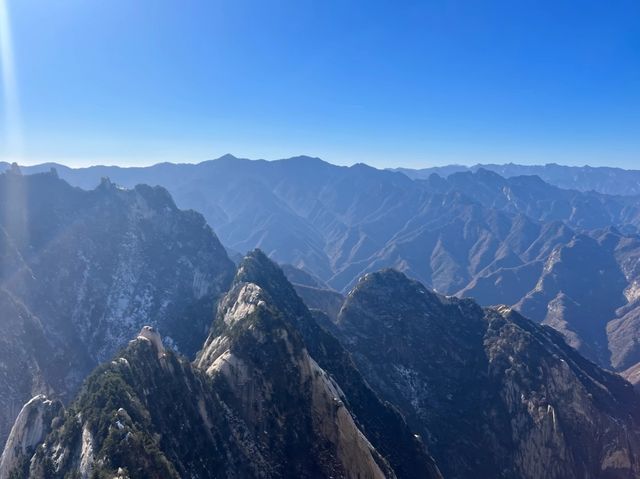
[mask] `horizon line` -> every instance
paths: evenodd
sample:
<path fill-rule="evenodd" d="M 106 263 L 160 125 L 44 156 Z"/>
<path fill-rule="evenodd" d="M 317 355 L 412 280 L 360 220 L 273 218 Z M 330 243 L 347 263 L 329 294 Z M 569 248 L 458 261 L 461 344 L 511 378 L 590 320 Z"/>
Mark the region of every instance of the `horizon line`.
<path fill-rule="evenodd" d="M 362 161 L 356 161 L 350 164 L 333 163 L 317 156 L 305 155 L 304 154 L 281 158 L 247 158 L 230 153 L 226 153 L 216 158 L 210 158 L 202 160 L 182 161 L 177 159 L 144 163 L 110 163 L 106 160 L 99 160 L 94 163 L 79 164 L 71 165 L 75 162 L 59 158 L 55 158 L 30 161 L 26 163 L 9 158 L 0 158 L 0 163 L 11 164 L 15 163 L 22 168 L 30 168 L 48 166 L 58 166 L 74 170 L 93 168 L 104 168 L 137 169 L 148 168 L 166 164 L 176 165 L 191 165 L 195 166 L 210 162 L 226 159 L 233 159 L 237 160 L 274 162 L 301 159 L 313 159 L 336 167 L 352 167 L 358 165 L 365 165 L 374 169 L 391 171 L 404 170 L 415 171 L 456 167 L 469 169 L 487 166 L 514 166 L 528 168 L 555 166 L 566 168 L 614 169 L 628 171 L 640 171 L 640 169 L 617 166 L 584 164 L 580 165 L 571 165 L 553 162 L 527 164 L 514 162 L 462 163 L 428 164 L 421 166 L 398 166 L 378 167 Z"/>

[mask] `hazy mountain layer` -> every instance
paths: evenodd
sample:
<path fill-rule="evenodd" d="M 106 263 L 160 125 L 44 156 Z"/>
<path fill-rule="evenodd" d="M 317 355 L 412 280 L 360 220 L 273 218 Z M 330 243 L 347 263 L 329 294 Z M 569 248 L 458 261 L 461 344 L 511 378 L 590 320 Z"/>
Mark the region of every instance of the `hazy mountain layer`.
<path fill-rule="evenodd" d="M 0 379 L 0 443 L 4 443 L 9 427 L 23 403 L 37 393 L 55 392 L 63 399 L 74 393 L 86 375 L 100 362 L 108 359 L 146 323 L 161 327 L 169 344 L 187 355 L 195 354 L 207 334 L 212 310 L 218 296 L 227 289 L 234 267 L 216 237 L 198 213 L 178 210 L 166 190 L 158 187 L 139 186 L 131 190 L 120 189 L 105 180 L 95 190 L 85 191 L 71 186 L 52 173 L 23 176 L 14 171 L 0 175 L 0 302 L 4 348 L 0 349 L 1 374 Z"/>
<path fill-rule="evenodd" d="M 595 191 L 600 193 L 616 195 L 640 195 L 640 170 L 629 170 L 611 167 L 565 166 L 556 164 L 534 165 L 519 165 L 511 163 L 502 165 L 496 164 L 480 164 L 469 167 L 458 165 L 452 165 L 419 169 L 400 168 L 394 169 L 416 179 L 426 179 L 433 173 L 446 177 L 454 173 L 485 169 L 495 172 L 504 177 L 511 177 L 527 175 L 536 175 L 548 183 L 564 189 L 572 189 L 582 191 Z"/>
<path fill-rule="evenodd" d="M 167 186 L 180 206 L 201 210 L 227 247 L 240 252 L 260 246 L 271 258 L 303 269 L 315 275 L 322 291 L 310 290 L 303 285 L 298 288 L 311 307 L 323 309 L 335 316 L 338 297 L 325 293 L 326 286 L 344 293 L 352 287 L 360 275 L 391 266 L 444 294 L 457 294 L 476 297 L 482 304 L 507 304 L 560 330 L 570 343 L 599 364 L 623 370 L 640 360 L 635 341 L 639 315 L 635 311 L 637 229 L 640 224 L 640 201 L 636 198 L 560 189 L 534 176 L 503 177 L 486 169 L 454 173 L 445 178 L 436 176 L 414 181 L 404 175 L 360 165 L 340 168 L 307 156 L 273 162 L 241 160 L 228 156 L 196 165 L 161 164 L 145 168 L 94 167 L 83 169 L 60 169 L 60 174 L 79 185 L 95 184 L 101 175 L 109 175 L 115 182 L 130 186 L 142 181 Z M 609 230 L 618 240 L 600 241 L 601 230 Z"/>

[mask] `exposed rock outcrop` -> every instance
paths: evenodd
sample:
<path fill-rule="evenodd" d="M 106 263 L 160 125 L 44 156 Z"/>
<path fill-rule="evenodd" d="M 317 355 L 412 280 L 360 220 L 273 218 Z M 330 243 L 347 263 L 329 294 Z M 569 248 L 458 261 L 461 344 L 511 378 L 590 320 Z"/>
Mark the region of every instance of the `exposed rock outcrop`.
<path fill-rule="evenodd" d="M 260 478 L 302 477 L 307 478 L 442 478 L 422 443 L 412 435 L 401 417 L 372 393 L 337 342 L 324 337 L 309 312 L 277 266 L 256 251 L 241 264 L 233 286 L 219 306 L 210 337 L 193 365 L 168 348 L 163 350 L 159 332 L 146 326 L 112 361 L 98 368 L 86 381 L 77 399 L 55 422 L 51 432 L 41 440 L 21 464 L 23 475 L 35 478 L 64 478 L 74 474 L 82 478 L 142 476 L 154 479 L 187 477 Z M 324 348 L 334 363 L 321 354 L 322 362 L 338 368 L 328 372 L 312 355 L 304 340 L 309 333 L 316 336 L 315 348 Z"/>
<path fill-rule="evenodd" d="M 312 470 L 319 470 L 321 477 L 372 478 L 396 477 L 391 468 L 377 452 L 358 428 L 345 405 L 345 397 L 339 387 L 310 356 L 297 332 L 281 319 L 282 314 L 259 286 L 253 283 L 238 283 L 220 306 L 221 330 L 205 347 L 195 363 L 217 382 L 225 382 L 219 389 L 229 391 L 228 401 L 252 429 L 258 432 L 270 423 L 278 424 L 277 430 L 268 430 L 268 449 L 279 458 L 279 477 L 302 477 Z"/>
<path fill-rule="evenodd" d="M 143 326 L 137 338 L 138 339 L 149 341 L 153 346 L 159 358 L 163 357 L 165 353 L 164 347 L 160 333 L 154 327 L 150 326 Z"/>
<path fill-rule="evenodd" d="M 0 479 L 8 479 L 13 472 L 19 477 L 25 469 L 31 456 L 34 452 L 36 446 L 40 444 L 52 429 L 52 422 L 63 410 L 61 403 L 47 399 L 45 395 L 37 395 L 24 405 L 17 418 L 10 433 L 0 460 Z"/>

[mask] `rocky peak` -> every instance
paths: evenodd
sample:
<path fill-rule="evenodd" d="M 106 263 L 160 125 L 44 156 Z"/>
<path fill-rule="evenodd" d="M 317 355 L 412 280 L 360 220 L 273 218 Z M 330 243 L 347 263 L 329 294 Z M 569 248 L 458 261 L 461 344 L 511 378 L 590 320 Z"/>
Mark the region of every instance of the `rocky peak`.
<path fill-rule="evenodd" d="M 331 335 L 318 326 L 280 269 L 260 251 L 253 251 L 241 263 L 232 289 L 220 303 L 212 332 L 196 361 L 197 366 L 205 370 L 214 380 L 223 382 L 232 395 L 229 402 L 241 405 L 240 415 L 251 424 L 262 424 L 275 418 L 288 429 L 297 430 L 300 437 L 315 437 L 314 442 L 306 447 L 317 449 L 319 443 L 329 448 L 324 454 L 339 458 L 335 464 L 322 464 L 321 468 L 334 474 L 350 476 L 356 470 L 368 477 L 376 477 L 382 472 L 387 477 L 439 477 L 439 472 L 421 445 L 408 430 L 402 419 L 375 397 L 353 365 L 348 355 Z M 275 439 L 270 448 L 275 451 L 286 450 L 289 439 L 286 435 Z M 284 455 L 281 461 L 293 471 L 302 466 Z M 362 437 L 361 441 L 345 442 L 346 438 Z M 389 462 L 381 460 L 381 452 Z M 301 450 L 302 460 L 308 460 Z"/>
<path fill-rule="evenodd" d="M 161 336 L 158 331 L 154 327 L 146 325 L 147 326 L 143 326 L 140 332 L 137 337 L 137 340 L 142 340 L 150 342 L 153 346 L 159 358 L 163 357 L 165 353 L 165 350 L 163 345 Z"/>
<path fill-rule="evenodd" d="M 254 283 L 237 283 L 220 305 L 214 337 L 210 337 L 195 363 L 216 381 L 225 385 L 222 389 L 228 391 L 227 403 L 234 404 L 239 416 L 258 434 L 269 423 L 278 424 L 265 440 L 270 451 L 280 458 L 282 476 L 300 476 L 316 468 L 325 476 L 370 477 L 374 478 L 395 477 L 390 466 L 378 453 L 355 423 L 351 414 L 346 407 L 344 394 L 340 388 L 309 354 L 300 335 L 283 317 L 287 311 L 281 311 L 262 288 Z M 240 267 L 239 277 L 248 278 L 248 271 L 257 265 L 249 260 Z M 263 275 L 259 275 L 262 281 L 268 279 Z M 264 260 L 258 256 L 258 264 Z"/>
<path fill-rule="evenodd" d="M 240 418 L 234 416 L 228 406 L 220 400 L 210 381 L 186 360 L 170 350 L 166 350 L 161 362 L 157 358 L 156 335 L 144 330 L 142 334 L 128 345 L 111 361 L 101 366 L 89 376 L 80 393 L 33 454 L 23 461 L 24 476 L 62 478 L 78 475 L 82 477 L 135 477 L 136 473 L 152 479 L 165 479 L 217 477 L 222 470 L 227 477 L 272 477 L 271 466 L 264 458 Z"/>
<path fill-rule="evenodd" d="M 23 407 L 18 416 L 10 433 L 0 460 L 0 479 L 8 479 L 13 472 L 23 468 L 22 462 L 34 452 L 36 446 L 42 442 L 52 429 L 52 421 L 59 415 L 63 408 L 60 402 L 49 400 L 45 395 L 38 395 L 27 402 Z"/>
<path fill-rule="evenodd" d="M 433 295 L 398 273 L 369 275 L 358 283 L 343 305 L 337 323 L 337 334 L 349 348 L 357 365 L 374 389 L 386 399 L 398 406 L 410 424 L 422 434 L 447 477 L 481 477 L 529 478 L 634 477 L 640 473 L 637 457 L 640 402 L 630 385 L 617 376 L 602 370 L 567 345 L 558 332 L 530 321 L 505 306 L 484 310 L 472 301 Z"/>
<path fill-rule="evenodd" d="M 254 283 L 267 292 L 280 298 L 288 298 L 291 302 L 297 296 L 293 287 L 281 269 L 259 249 L 255 249 L 247 254 L 239 266 L 233 283 L 245 282 L 246 283 Z"/>
<path fill-rule="evenodd" d="M 300 334 L 283 318 L 288 313 L 280 310 L 268 293 L 254 283 L 237 282 L 221 303 L 216 321 L 220 336 L 208 342 L 194 367 L 167 348 L 162 361 L 157 361 L 159 333 L 148 327 L 109 363 L 102 366 L 89 377 L 80 394 L 46 437 L 38 437 L 34 442 L 38 449 L 21 452 L 20 470 L 35 478 L 45 473 L 55 478 L 78 472 L 83 477 L 102 476 L 117 477 L 133 471 L 144 471 L 145 477 L 155 478 L 202 477 L 309 477 L 382 478 L 409 477 L 438 478 L 437 469 L 426 468 L 416 475 L 398 475 L 386 459 L 379 453 L 355 420 L 345 393 L 336 380 L 311 357 Z"/>

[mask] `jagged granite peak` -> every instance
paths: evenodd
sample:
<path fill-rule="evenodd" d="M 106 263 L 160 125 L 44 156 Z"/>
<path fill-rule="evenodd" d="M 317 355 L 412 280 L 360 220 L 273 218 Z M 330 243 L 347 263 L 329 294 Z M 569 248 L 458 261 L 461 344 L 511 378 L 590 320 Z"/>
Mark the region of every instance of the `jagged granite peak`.
<path fill-rule="evenodd" d="M 142 328 L 136 339 L 137 340 L 144 340 L 148 341 L 152 344 L 155 349 L 158 356 L 160 359 L 165 353 L 165 349 L 162 340 L 161 336 L 157 329 L 152 326 L 145 325 Z"/>
<path fill-rule="evenodd" d="M 378 453 L 385 457 L 397 477 L 412 478 L 440 477 L 440 473 L 421 442 L 415 437 L 402 418 L 391 406 L 380 401 L 362 378 L 349 355 L 336 338 L 316 322 L 280 269 L 260 251 L 250 252 L 240 265 L 232 290 L 219 305 L 217 318 L 207 341 L 196 362 L 199 366 L 213 373 L 220 368 L 235 378 L 234 360 L 229 363 L 231 338 L 238 338 L 238 331 L 244 332 L 240 337 L 254 338 L 254 334 L 261 338 L 274 336 L 272 332 L 262 332 L 265 324 L 278 324 L 278 329 L 286 331 L 285 338 L 304 347 L 304 355 L 326 372 L 344 395 L 342 400 L 355 419 L 356 425 L 366 436 Z M 243 346 L 242 351 L 256 354 L 263 348 Z M 271 363 L 270 358 L 264 358 L 264 363 Z M 260 318 L 264 323 L 254 323 Z M 277 336 L 271 340 L 283 340 Z"/>
<path fill-rule="evenodd" d="M 195 364 L 206 370 L 216 383 L 222 382 L 220 389 L 228 391 L 227 402 L 234 404 L 239 414 L 256 434 L 267 433 L 266 446 L 278 459 L 280 466 L 279 477 L 370 477 L 375 478 L 396 477 L 389 465 L 377 452 L 358 428 L 346 406 L 344 393 L 323 369 L 311 358 L 299 334 L 286 323 L 266 292 L 254 283 L 237 283 L 220 306 L 218 335 L 206 344 Z"/>
<path fill-rule="evenodd" d="M 3 445 L 21 408 L 28 399 L 40 393 L 50 394 L 62 385 L 56 380 L 56 373 L 62 359 L 49 344 L 42 323 L 14 296 L 3 288 L 0 288 L 0 310 L 2 314 L 0 322 L 0 444 Z"/>
<path fill-rule="evenodd" d="M 431 293 L 421 284 L 393 271 L 384 271 L 363 277 L 346 298 L 337 321 L 337 334 L 352 354 L 360 370 L 374 390 L 400 408 L 411 425 L 421 433 L 446 477 L 559 478 L 609 477 L 614 478 L 638 477 L 640 473 L 640 400 L 629 383 L 585 359 L 565 343 L 560 334 L 550 328 L 533 323 L 507 307 L 483 309 L 471 300 L 445 297 Z"/>
<path fill-rule="evenodd" d="M 37 395 L 25 404 L 18 415 L 10 433 L 0 460 L 0 479 L 10 479 L 15 471 L 22 471 L 26 466 L 25 460 L 33 454 L 36 448 L 50 432 L 53 426 L 53 420 L 60 415 L 64 408 L 60 402 L 50 400 L 44 395 Z"/>
<path fill-rule="evenodd" d="M 31 459 L 24 462 L 23 475 L 34 478 L 101 477 L 142 477 L 156 479 L 189 477 L 196 478 L 215 478 L 274 477 L 275 464 L 269 460 L 269 451 L 262 450 L 243 423 L 221 399 L 209 379 L 186 360 L 169 349 L 159 358 L 154 344 L 144 336 L 133 341 L 110 362 L 101 366 L 89 376 L 78 397 L 58 420 L 57 425 L 40 445 Z"/>
<path fill-rule="evenodd" d="M 214 233 L 199 213 L 179 210 L 165 188 L 139 185 L 130 189 L 122 188 L 107 180 L 90 192 L 73 187 L 53 173 L 21 175 L 8 172 L 0 175 L 0 201 L 12 207 L 0 209 L 0 288 L 14 299 L 0 298 L 1 313 L 10 323 L 23 322 L 34 334 L 21 334 L 15 349 L 48 352 L 47 360 L 26 370 L 13 359 L 7 363 L 26 378 L 20 380 L 20 390 L 0 380 L 0 404 L 8 397 L 14 404 L 3 405 L 0 414 L 0 444 L 4 443 L 8 429 L 2 418 L 6 416 L 11 425 L 21 405 L 36 394 L 43 393 L 68 401 L 88 374 L 99 362 L 107 360 L 145 325 L 160 327 L 167 343 L 188 355 L 194 355 L 205 339 L 216 300 L 228 288 L 235 268 Z M 31 384 L 22 384 L 29 376 Z"/>
<path fill-rule="evenodd" d="M 354 419 L 345 393 L 333 377 L 310 356 L 299 333 L 286 322 L 267 292 L 254 283 L 237 282 L 220 304 L 217 320 L 220 336 L 207 344 L 194 366 L 168 348 L 159 356 L 159 334 L 147 327 L 109 363 L 99 367 L 86 381 L 79 396 L 65 412 L 61 412 L 50 433 L 15 459 L 14 475 L 37 478 L 96 477 L 201 478 L 290 477 L 319 478 L 338 477 L 351 478 L 440 477 L 436 470 L 427 469 L 418 474 L 398 476 L 388 462 L 372 445 Z"/>

